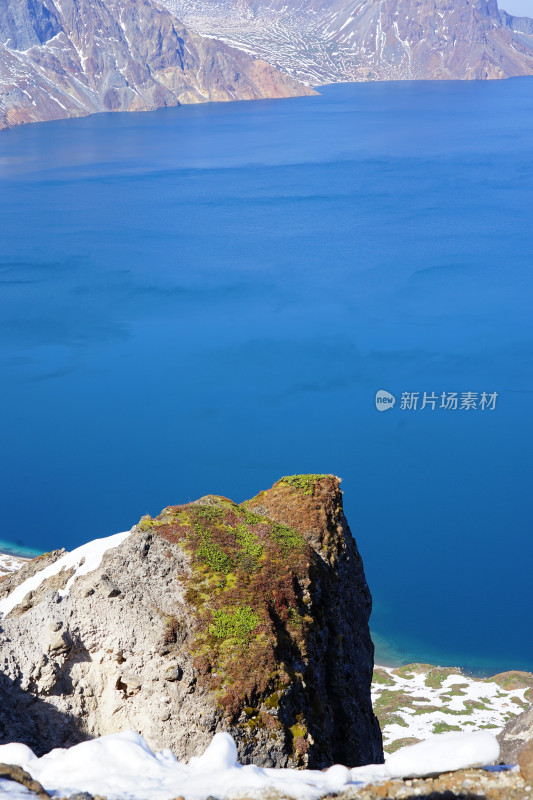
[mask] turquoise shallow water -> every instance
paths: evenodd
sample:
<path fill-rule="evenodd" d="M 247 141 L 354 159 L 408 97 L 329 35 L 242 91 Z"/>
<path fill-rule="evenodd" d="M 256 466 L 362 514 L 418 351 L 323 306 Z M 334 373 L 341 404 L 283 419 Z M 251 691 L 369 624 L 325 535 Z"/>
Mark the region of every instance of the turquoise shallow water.
<path fill-rule="evenodd" d="M 213 492 L 244 500 L 286 473 L 330 472 L 343 476 L 347 515 L 363 556 L 374 603 L 372 622 L 383 658 L 461 664 L 490 671 L 533 666 L 533 643 L 523 625 L 530 611 L 532 424 L 533 81 L 522 79 L 496 83 L 404 83 L 331 86 L 316 98 L 185 107 L 146 114 L 106 115 L 21 128 L 0 134 L 1 286 L 2 538 L 32 548 L 74 547 L 87 539 L 130 528 L 142 514 Z M 454 392 L 499 393 L 495 409 L 400 409 L 401 392 Z M 378 413 L 373 398 L 380 388 L 396 395 L 395 407 Z"/>
<path fill-rule="evenodd" d="M 0 554 L 13 555 L 26 558 L 33 558 L 41 554 L 43 550 L 39 548 L 26 547 L 23 545 L 16 542 L 8 541 L 0 539 Z"/>

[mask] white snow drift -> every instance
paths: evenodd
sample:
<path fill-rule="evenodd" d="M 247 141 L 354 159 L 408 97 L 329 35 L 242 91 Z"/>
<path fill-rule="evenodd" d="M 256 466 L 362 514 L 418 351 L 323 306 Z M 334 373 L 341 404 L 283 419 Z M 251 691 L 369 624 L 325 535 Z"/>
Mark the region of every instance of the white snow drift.
<path fill-rule="evenodd" d="M 393 777 L 419 776 L 486 764 L 498 758 L 499 748 L 496 738 L 487 732 L 464 734 L 444 734 L 414 746 L 404 748 L 388 758 L 384 765 L 373 765 L 350 769 L 338 764 L 325 771 L 264 768 L 238 764 L 236 744 L 228 733 L 216 733 L 204 754 L 191 759 L 188 764 L 180 763 L 169 749 L 154 754 L 140 735 L 132 730 L 85 742 L 68 749 L 57 749 L 40 758 L 36 757 L 29 748 L 21 744 L 0 745 L 0 763 L 17 764 L 26 770 L 56 797 L 84 791 L 113 800 L 168 800 L 182 794 L 187 800 L 203 800 L 212 794 L 220 798 L 241 796 L 256 797 L 270 789 L 301 800 L 316 800 L 321 796 L 354 784 L 360 785 Z M 10 781 L 0 780 L 0 795 L 15 798 L 25 793 Z"/>
<path fill-rule="evenodd" d="M 495 736 L 485 731 L 471 733 L 448 733 L 437 735 L 419 743 L 399 750 L 388 757 L 386 761 L 386 767 L 390 776 L 399 778 L 414 777 L 421 777 L 442 772 L 449 772 L 468 767 L 479 767 L 496 760 L 499 756 L 499 744 Z"/>

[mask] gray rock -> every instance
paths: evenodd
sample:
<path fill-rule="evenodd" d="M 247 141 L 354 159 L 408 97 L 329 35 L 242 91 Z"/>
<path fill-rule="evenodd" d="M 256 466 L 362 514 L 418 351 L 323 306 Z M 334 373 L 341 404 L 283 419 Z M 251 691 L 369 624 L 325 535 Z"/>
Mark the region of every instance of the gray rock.
<path fill-rule="evenodd" d="M 170 748 L 180 760 L 202 753 L 216 731 L 227 730 L 236 738 L 240 760 L 267 766 L 306 766 L 322 768 L 336 762 L 351 766 L 383 760 L 381 734 L 369 700 L 374 653 L 368 627 L 371 601 L 360 557 L 343 513 L 339 480 L 330 476 L 313 476 L 303 487 L 282 481 L 246 504 L 237 505 L 223 498 L 203 498 L 199 503 L 167 508 L 156 519 L 145 518 L 119 546 L 107 552 L 98 570 L 75 579 L 68 595 L 58 604 L 56 592 L 35 593 L 36 601 L 0 620 L 0 743 L 22 741 L 39 754 L 91 738 L 128 729 L 140 731 L 154 750 Z M 118 597 L 109 597 L 109 581 L 121 591 Z"/>
<path fill-rule="evenodd" d="M 517 764 L 519 754 L 527 744 L 533 740 L 533 705 L 520 714 L 511 719 L 497 737 L 500 745 L 500 761 L 509 764 Z"/>
<path fill-rule="evenodd" d="M 120 588 L 112 581 L 106 576 L 102 576 L 98 583 L 98 591 L 106 597 L 111 598 L 120 596 L 121 592 Z"/>
<path fill-rule="evenodd" d="M 69 796 L 68 800 L 93 800 L 93 795 L 87 792 L 78 792 Z"/>
<path fill-rule="evenodd" d="M 183 671 L 180 666 L 175 665 L 171 665 L 165 669 L 164 676 L 165 680 L 171 682 L 179 680 L 183 677 Z"/>

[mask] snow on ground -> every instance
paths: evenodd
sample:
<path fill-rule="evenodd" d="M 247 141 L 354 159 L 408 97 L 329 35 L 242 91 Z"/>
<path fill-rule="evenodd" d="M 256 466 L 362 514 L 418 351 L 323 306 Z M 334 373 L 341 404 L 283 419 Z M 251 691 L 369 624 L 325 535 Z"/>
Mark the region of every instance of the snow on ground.
<path fill-rule="evenodd" d="M 58 593 L 62 596 L 66 596 L 69 592 L 71 586 L 75 579 L 97 569 L 106 551 L 116 547 L 130 535 L 130 530 L 104 538 L 94 540 L 66 554 L 55 562 L 26 580 L 13 590 L 7 597 L 0 601 L 0 618 L 8 613 L 25 598 L 28 592 L 36 590 L 44 580 L 58 573 L 63 569 L 68 570 L 74 567 L 75 571 L 64 588 Z"/>
<path fill-rule="evenodd" d="M 29 559 L 13 556 L 9 554 L 5 554 L 0 552 L 0 577 L 4 576 L 21 568 Z"/>
<path fill-rule="evenodd" d="M 190 760 L 188 764 L 179 762 L 168 749 L 154 754 L 140 735 L 132 730 L 84 742 L 69 749 L 57 749 L 40 758 L 36 757 L 29 748 L 21 744 L 0 745 L 0 762 L 19 765 L 39 781 L 52 796 L 57 798 L 84 791 L 113 800 L 166 800 L 182 795 L 186 800 L 203 800 L 214 793 L 219 798 L 234 797 L 257 797 L 269 791 L 304 800 L 316 800 L 320 797 L 346 788 L 396 777 L 483 765 L 499 757 L 498 741 L 488 732 L 436 736 L 422 745 L 404 748 L 384 764 L 349 769 L 338 764 L 325 771 L 263 768 L 253 765 L 240 765 L 237 760 L 237 749 L 231 736 L 225 732 L 216 734 L 204 754 Z M 9 797 L 18 798 L 16 784 L 0 780 L 0 794 L 6 789 Z"/>
<path fill-rule="evenodd" d="M 1 800 L 28 800 L 31 798 L 35 800 L 36 796 L 35 794 L 21 785 L 9 780 L 0 779 L 0 796 Z"/>
<path fill-rule="evenodd" d="M 508 719 L 526 709 L 533 700 L 533 674 L 523 672 L 510 672 L 483 679 L 468 677 L 458 669 L 434 667 L 426 664 L 411 664 L 397 669 L 375 666 L 372 688 L 372 701 L 382 729 L 385 751 L 390 754 L 402 746 L 426 739 L 434 734 L 489 729 L 495 734 L 503 728 Z"/>
<path fill-rule="evenodd" d="M 438 735 L 414 745 L 402 748 L 388 757 L 386 761 L 387 772 L 393 777 L 401 778 L 414 777 L 423 777 L 429 774 L 437 774 L 443 772 L 450 772 L 464 768 L 465 762 L 469 762 L 470 766 L 482 766 L 498 759 L 500 750 L 498 742 L 495 736 L 486 731 L 482 731 L 474 733 L 451 733 Z"/>

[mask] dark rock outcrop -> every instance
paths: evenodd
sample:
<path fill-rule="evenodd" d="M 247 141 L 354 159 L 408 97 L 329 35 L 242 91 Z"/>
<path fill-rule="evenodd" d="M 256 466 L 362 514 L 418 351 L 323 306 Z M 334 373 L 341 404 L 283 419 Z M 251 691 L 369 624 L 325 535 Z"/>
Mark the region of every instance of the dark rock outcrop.
<path fill-rule="evenodd" d="M 147 110 L 184 103 L 291 96 L 312 93 L 309 89 L 262 61 L 221 43 L 191 33 L 166 10 L 149 0 L 82 0 L 4 0 L 0 9 L 0 129 L 25 122 L 50 120 L 105 111 Z"/>
<path fill-rule="evenodd" d="M 59 591 L 73 575 L 68 569 L 16 605 L 0 622 L 0 741 L 20 740 L 39 753 L 88 738 L 127 729 L 139 730 L 153 749 L 170 747 L 181 760 L 201 753 L 216 731 L 226 730 L 235 737 L 241 762 L 263 765 L 325 767 L 337 761 L 350 766 L 383 761 L 381 734 L 369 698 L 374 654 L 368 627 L 371 602 L 362 562 L 344 516 L 338 478 L 331 476 L 297 476 L 280 480 L 271 489 L 240 505 L 222 497 L 207 496 L 193 503 L 166 508 L 157 518 L 144 517 L 123 542 L 107 552 L 98 568 L 75 578 L 65 597 Z"/>
<path fill-rule="evenodd" d="M 373 647 L 367 627 L 371 609 L 371 597 L 364 574 L 363 564 L 342 509 L 342 496 L 337 479 L 328 476 L 317 481 L 305 476 L 279 481 L 270 491 L 264 491 L 243 505 L 248 509 L 284 525 L 288 525 L 302 533 L 311 550 L 312 556 L 309 571 L 311 616 L 316 619 L 309 631 L 307 645 L 310 674 L 304 673 L 307 689 L 322 699 L 324 714 L 314 734 L 318 745 L 325 732 L 332 745 L 326 759 L 346 764 L 366 763 L 372 758 L 374 764 L 382 760 L 380 736 L 378 749 L 369 743 L 377 741 L 378 724 L 368 702 L 368 687 L 373 677 L 366 672 L 373 659 Z"/>

